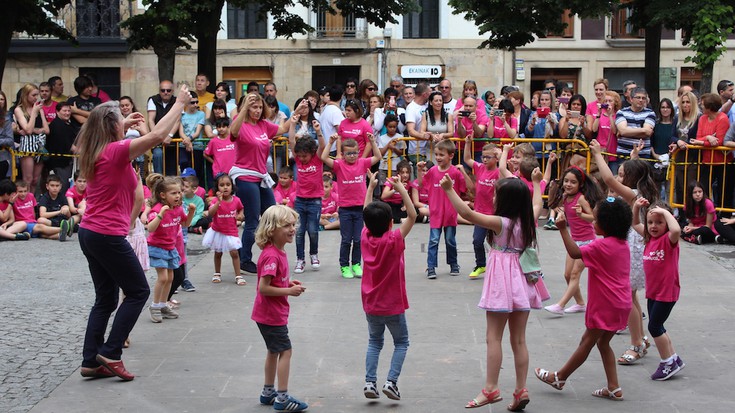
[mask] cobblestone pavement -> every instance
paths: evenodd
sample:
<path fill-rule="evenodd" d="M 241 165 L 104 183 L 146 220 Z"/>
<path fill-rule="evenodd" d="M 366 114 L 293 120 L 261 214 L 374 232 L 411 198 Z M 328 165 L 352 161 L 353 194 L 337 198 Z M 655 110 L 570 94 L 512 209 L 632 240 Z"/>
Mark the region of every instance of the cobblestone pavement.
<path fill-rule="evenodd" d="M 88 272 L 86 261 L 75 236 L 66 242 L 37 239 L 25 242 L 0 242 L 0 253 L 3 257 L 2 284 L 0 291 L 0 361 L 0 412 L 26 412 L 61 383 L 81 363 L 81 349 L 87 316 L 94 299 L 92 282 Z M 189 257 L 190 264 L 195 266 L 204 255 L 196 254 L 201 247 L 201 236 L 190 236 L 190 248 L 195 250 Z M 149 276 L 155 277 L 155 273 L 151 270 Z"/>
<path fill-rule="evenodd" d="M 93 287 L 76 236 L 66 243 L 44 240 L 34 240 L 26 242 L 1 242 L 0 248 L 5 264 L 1 275 L 3 283 L 0 292 L 0 361 L 0 412 L 25 412 L 30 410 L 72 374 L 79 366 L 81 359 L 81 346 L 89 308 L 93 300 Z M 710 245 L 701 247 L 687 246 L 683 251 L 681 260 L 687 260 L 689 248 L 701 248 L 707 251 L 711 261 L 729 269 L 731 275 L 735 270 L 735 247 L 724 245 Z M 203 259 L 206 264 L 211 266 L 211 254 L 201 254 L 201 235 L 190 236 L 189 249 L 195 253 L 189 255 L 190 269 Z M 549 231 L 539 231 L 542 242 L 557 242 L 559 236 Z M 471 228 L 462 226 L 458 231 L 458 240 L 469 240 Z M 463 245 L 469 259 L 472 247 Z M 154 274 L 152 270 L 148 275 L 152 281 Z M 426 239 L 417 235 L 415 239 Z"/>

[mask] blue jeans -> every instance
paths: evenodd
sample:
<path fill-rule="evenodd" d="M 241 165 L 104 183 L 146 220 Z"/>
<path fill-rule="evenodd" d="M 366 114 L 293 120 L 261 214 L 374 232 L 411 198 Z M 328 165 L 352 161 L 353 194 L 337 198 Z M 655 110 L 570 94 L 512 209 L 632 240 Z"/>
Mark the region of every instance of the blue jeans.
<path fill-rule="evenodd" d="M 255 242 L 255 231 L 259 222 L 260 216 L 266 209 L 275 204 L 274 194 L 272 188 L 264 188 L 260 186 L 260 182 L 248 182 L 238 179 L 236 181 L 237 190 L 236 194 L 241 201 L 244 207 L 244 213 L 245 225 L 241 238 L 243 247 L 239 250 L 239 254 L 241 263 L 252 262 L 252 247 Z"/>
<path fill-rule="evenodd" d="M 308 231 L 310 243 L 309 246 L 309 254 L 314 255 L 318 254 L 318 240 L 319 238 L 318 229 L 321 211 L 321 198 L 304 198 L 296 197 L 294 204 L 294 209 L 299 215 L 300 223 L 296 235 L 296 248 L 298 260 L 304 260 L 305 256 L 305 232 Z"/>
<path fill-rule="evenodd" d="M 447 264 L 451 266 L 455 266 L 458 264 L 457 259 L 456 226 L 450 226 L 448 227 L 443 227 L 445 239 L 446 253 Z M 438 245 L 442 232 L 442 228 L 431 228 L 428 250 L 427 265 L 430 268 L 437 268 Z"/>
<path fill-rule="evenodd" d="M 394 345 L 394 351 L 391 360 L 391 364 L 387 379 L 397 383 L 403 365 L 409 344 L 408 332 L 405 313 L 389 316 L 381 316 L 366 314 L 368 325 L 369 339 L 366 356 L 366 381 L 377 382 L 377 369 L 379 360 L 379 356 L 384 344 L 384 335 L 385 327 L 387 327 L 393 339 Z"/>
<path fill-rule="evenodd" d="M 82 366 L 94 368 L 99 366 L 96 355 L 116 360 L 121 359 L 123 343 L 133 328 L 150 294 L 148 282 L 136 255 L 124 236 L 109 236 L 82 228 L 78 232 L 80 246 L 87 260 L 95 291 L 95 302 L 90 311 L 83 346 L 83 359 Z M 110 316 L 114 311 L 115 315 L 108 337 L 105 341 L 105 334 Z M 119 289 L 123 291 L 125 297 L 118 309 Z"/>
<path fill-rule="evenodd" d="M 340 233 L 341 237 L 339 262 L 341 267 L 350 266 L 350 248 L 351 250 L 351 264 L 361 264 L 361 232 L 363 228 L 363 219 L 362 206 L 359 207 L 343 207 L 339 208 L 338 213 L 340 221 Z"/>
<path fill-rule="evenodd" d="M 476 266 L 481 267 L 486 267 L 486 254 L 484 245 L 484 241 L 488 233 L 488 229 L 475 225 L 473 233 L 473 244 L 475 256 Z"/>

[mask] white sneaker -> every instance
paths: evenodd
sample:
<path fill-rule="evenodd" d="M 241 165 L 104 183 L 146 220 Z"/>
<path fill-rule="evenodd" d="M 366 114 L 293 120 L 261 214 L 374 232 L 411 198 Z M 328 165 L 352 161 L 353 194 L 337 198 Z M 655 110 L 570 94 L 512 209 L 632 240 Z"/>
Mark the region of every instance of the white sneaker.
<path fill-rule="evenodd" d="M 319 269 L 320 267 L 320 262 L 317 254 L 313 254 L 315 255 L 310 255 L 311 267 L 314 269 Z"/>
<path fill-rule="evenodd" d="M 294 273 L 299 274 L 303 273 L 305 268 L 305 261 L 303 260 L 297 260 L 297 261 L 296 265 L 294 269 Z"/>
<path fill-rule="evenodd" d="M 583 305 L 575 304 L 571 306 L 565 309 L 564 308 L 564 313 L 581 313 L 586 311 L 586 305 Z"/>

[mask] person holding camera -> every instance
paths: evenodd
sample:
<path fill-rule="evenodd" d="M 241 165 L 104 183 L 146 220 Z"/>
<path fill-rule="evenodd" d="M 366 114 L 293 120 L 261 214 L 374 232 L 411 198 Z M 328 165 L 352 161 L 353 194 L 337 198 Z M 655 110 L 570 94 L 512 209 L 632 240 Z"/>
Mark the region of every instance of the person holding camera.
<path fill-rule="evenodd" d="M 471 96 L 467 96 L 462 99 L 463 107 L 455 112 L 457 120 L 457 134 L 461 139 L 471 134 L 473 140 L 483 138 L 488 124 L 488 119 L 486 115 L 484 107 L 481 110 L 477 105 L 477 99 Z M 475 146 L 475 155 L 474 159 L 479 162 L 481 155 L 482 143 Z M 462 149 L 464 142 L 458 144 L 458 149 Z M 458 150 L 457 154 L 461 153 Z"/>
<path fill-rule="evenodd" d="M 552 111 L 552 108 L 556 106 L 554 92 L 548 89 L 542 91 L 539 97 L 539 105 L 529 121 L 525 131 L 525 138 L 543 139 L 550 138 L 558 134 L 558 129 L 559 117 L 558 113 Z M 537 153 L 537 158 L 542 158 L 549 156 L 542 153 L 554 150 L 556 145 L 550 143 L 536 142 L 531 142 Z"/>
<path fill-rule="evenodd" d="M 499 109 L 492 109 L 488 120 L 487 131 L 487 137 L 490 139 L 499 139 L 506 138 L 515 139 L 518 135 L 518 127 L 519 119 L 514 116 L 515 109 L 512 102 L 507 98 L 500 101 L 498 105 Z"/>

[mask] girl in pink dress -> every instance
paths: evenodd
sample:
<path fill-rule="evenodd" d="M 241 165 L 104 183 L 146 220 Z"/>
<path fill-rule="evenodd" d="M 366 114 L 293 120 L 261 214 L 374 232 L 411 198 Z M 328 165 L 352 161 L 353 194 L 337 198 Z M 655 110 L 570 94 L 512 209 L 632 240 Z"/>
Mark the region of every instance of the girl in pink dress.
<path fill-rule="evenodd" d="M 566 381 L 586 360 L 595 344 L 600 353 L 608 385 L 593 392 L 592 396 L 617 400 L 623 400 L 623 392 L 619 385 L 617 377 L 615 355 L 609 343 L 616 331 L 625 327 L 632 305 L 629 274 L 630 270 L 630 255 L 627 242 L 627 235 L 631 225 L 632 213 L 628 204 L 623 199 L 609 197 L 599 203 L 594 211 L 594 227 L 597 234 L 603 236 L 586 245 L 578 246 L 567 229 L 567 222 L 564 212 L 558 215 L 556 223 L 569 256 L 573 259 L 581 259 L 588 268 L 588 302 L 585 317 L 586 329 L 582 336 L 579 346 L 561 369 L 557 371 L 550 371 L 540 368 L 534 369 L 537 378 L 558 390 L 562 390 Z"/>
<path fill-rule="evenodd" d="M 495 215 L 487 215 L 471 210 L 453 190 L 451 179 L 445 174 L 440 183 L 450 201 L 459 214 L 473 224 L 489 229 L 488 240 L 492 247 L 488 254 L 482 295 L 478 307 L 486 311 L 487 371 L 486 381 L 479 395 L 466 404 L 465 408 L 474 408 L 501 401 L 498 382 L 502 359 L 502 344 L 505 325 L 509 325 L 510 339 L 515 361 L 516 384 L 512 402 L 507 409 L 511 411 L 522 411 L 529 402 L 528 391 L 525 386 L 528 369 L 528 353 L 525 337 L 526 326 L 531 308 L 540 309 L 543 301 L 549 298 L 542 279 L 531 281 L 525 275 L 520 263 L 520 256 L 526 248 L 536 246 L 535 217 L 541 212 L 542 204 L 540 185 L 542 174 L 537 167 L 533 173 L 533 200 L 526 184 L 519 179 L 511 178 L 499 180 L 495 185 Z"/>
<path fill-rule="evenodd" d="M 564 211 L 572 238 L 578 246 L 587 245 L 595 239 L 595 232 L 592 222 L 594 218 L 592 212 L 596 202 L 603 196 L 599 187 L 581 168 L 573 166 L 564 171 L 563 178 L 562 191 L 557 191 L 561 196 L 549 202 L 549 208 L 557 209 L 557 213 Z M 577 313 L 586 311 L 586 305 L 579 286 L 581 274 L 585 267 L 584 262 L 580 259 L 574 259 L 568 254 L 566 258 L 564 274 L 567 285 L 565 292 L 556 304 L 545 306 L 545 310 L 555 314 L 562 315 L 566 313 Z M 565 309 L 566 304 L 573 298 L 577 303 Z"/>

